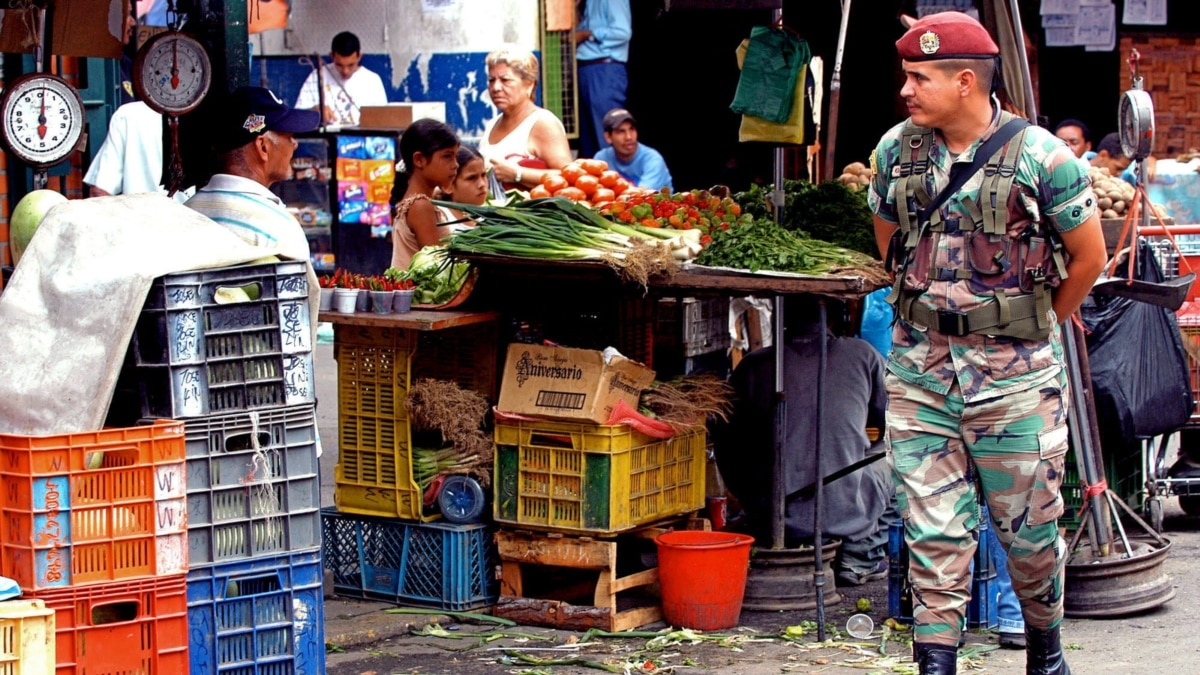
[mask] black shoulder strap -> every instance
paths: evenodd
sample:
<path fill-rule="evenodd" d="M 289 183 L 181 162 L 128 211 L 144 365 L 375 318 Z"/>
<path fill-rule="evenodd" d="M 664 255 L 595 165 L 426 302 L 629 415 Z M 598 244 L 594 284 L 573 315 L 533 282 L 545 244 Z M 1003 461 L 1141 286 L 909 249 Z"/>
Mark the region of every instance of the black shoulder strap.
<path fill-rule="evenodd" d="M 929 217 L 952 195 L 956 192 L 974 175 L 983 167 L 990 157 L 994 154 L 1010 139 L 1029 125 L 1028 121 L 1019 117 L 1010 120 L 1002 126 L 986 141 L 978 149 L 971 164 L 956 163 L 951 170 L 949 183 L 928 205 L 918 213 L 918 223 L 928 222 Z"/>

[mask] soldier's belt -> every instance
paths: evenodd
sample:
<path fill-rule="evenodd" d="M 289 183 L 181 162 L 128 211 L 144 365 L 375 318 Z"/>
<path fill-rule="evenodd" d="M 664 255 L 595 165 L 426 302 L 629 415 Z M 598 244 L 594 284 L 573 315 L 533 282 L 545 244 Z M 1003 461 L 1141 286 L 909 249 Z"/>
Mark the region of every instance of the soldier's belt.
<path fill-rule="evenodd" d="M 1040 319 L 1036 295 L 1031 293 L 1017 296 L 1006 296 L 965 312 L 945 309 L 931 309 L 916 303 L 917 295 L 907 298 L 908 302 L 900 302 L 900 315 L 907 321 L 939 332 L 945 335 L 961 337 L 970 334 L 983 334 L 1014 337 L 1025 339 L 1045 339 L 1049 333 L 1046 319 Z"/>

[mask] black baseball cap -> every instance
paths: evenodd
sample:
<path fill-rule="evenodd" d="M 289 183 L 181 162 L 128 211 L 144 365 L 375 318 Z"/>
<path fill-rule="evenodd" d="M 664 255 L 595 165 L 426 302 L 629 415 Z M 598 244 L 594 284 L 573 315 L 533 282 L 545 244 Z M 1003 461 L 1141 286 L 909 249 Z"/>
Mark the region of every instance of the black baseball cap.
<path fill-rule="evenodd" d="M 236 89 L 225 98 L 212 130 L 216 149 L 223 152 L 242 147 L 267 131 L 276 131 L 290 133 L 314 131 L 320 125 L 320 114 L 314 110 L 301 110 L 289 107 L 267 88 L 243 86 Z"/>
<path fill-rule="evenodd" d="M 631 122 L 636 129 L 637 122 L 628 110 L 621 108 L 616 108 L 608 112 L 604 117 L 602 123 L 605 132 L 611 132 L 626 121 Z"/>

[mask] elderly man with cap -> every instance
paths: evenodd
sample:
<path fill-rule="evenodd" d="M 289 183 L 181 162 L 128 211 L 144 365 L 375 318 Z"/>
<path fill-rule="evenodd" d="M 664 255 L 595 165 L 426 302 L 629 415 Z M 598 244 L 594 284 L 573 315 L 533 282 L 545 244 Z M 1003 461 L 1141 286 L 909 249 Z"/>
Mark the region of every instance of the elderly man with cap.
<path fill-rule="evenodd" d="M 319 123 L 319 112 L 289 108 L 268 89 L 256 87 L 239 87 L 216 106 L 209 132 L 213 148 L 218 155 L 219 171 L 185 204 L 253 244 L 275 250 L 284 257 L 310 262 L 308 273 L 310 299 L 319 298 L 317 279 L 311 267 L 308 241 L 298 221 L 286 209 L 282 201 L 268 189 L 271 184 L 291 176 L 291 160 L 297 145 L 292 134 L 315 130 Z M 315 330 L 316 308 L 314 303 L 310 317 Z"/>
<path fill-rule="evenodd" d="M 596 153 L 595 158 L 607 162 L 610 168 L 616 171 L 633 185 L 658 190 L 664 187 L 673 192 L 672 178 L 664 159 L 658 151 L 638 142 L 637 123 L 629 111 L 620 107 L 609 111 L 603 118 L 604 138 L 610 145 Z"/>
<path fill-rule="evenodd" d="M 869 195 L 880 253 L 889 252 L 896 280 L 890 297 L 898 313 L 886 380 L 889 397 L 887 417 L 891 464 L 912 561 L 908 572 L 914 594 L 914 656 L 923 675 L 956 673 L 956 649 L 970 592 L 970 564 L 979 539 L 980 492 L 989 507 L 992 524 L 1009 554 L 1009 568 L 1026 623 L 1027 675 L 1069 674 L 1059 639 L 1066 549 L 1055 522 L 1064 509 L 1060 489 L 1068 443 L 1068 392 L 1059 323 L 1068 319 L 1087 296 L 1107 257 L 1096 204 L 1087 174 L 1068 147 L 1049 132 L 1002 111 L 992 92 L 998 72 L 998 47 L 978 21 L 955 11 L 920 18 L 896 43 L 906 80 L 900 91 L 911 117 L 884 134 L 871 157 L 873 175 Z"/>

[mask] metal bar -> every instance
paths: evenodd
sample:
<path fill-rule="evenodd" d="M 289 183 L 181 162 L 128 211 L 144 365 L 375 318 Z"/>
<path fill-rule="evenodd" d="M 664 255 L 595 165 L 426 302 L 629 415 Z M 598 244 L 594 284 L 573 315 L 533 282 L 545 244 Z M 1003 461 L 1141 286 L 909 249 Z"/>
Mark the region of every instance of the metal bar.
<path fill-rule="evenodd" d="M 785 362 L 785 354 L 783 342 L 783 295 L 776 295 L 774 299 L 774 331 L 773 340 L 775 360 L 774 380 L 775 396 L 774 441 L 774 467 L 772 483 L 771 518 L 772 528 L 772 549 L 781 551 L 785 546 L 785 499 L 784 470 L 785 442 L 787 429 L 786 412 Z"/>
<path fill-rule="evenodd" d="M 1092 440 L 1092 436 L 1086 426 L 1093 424 L 1085 402 L 1085 386 L 1083 382 L 1078 353 L 1079 344 L 1075 339 L 1076 330 L 1073 321 L 1069 320 L 1062 326 L 1064 355 L 1067 366 L 1071 401 L 1070 412 L 1072 423 L 1068 429 L 1074 440 L 1076 460 L 1086 484 L 1090 486 L 1097 484 L 1100 479 L 1095 468 Z M 1090 499 L 1089 519 L 1085 522 L 1089 532 L 1089 543 L 1096 557 L 1104 557 L 1111 535 L 1102 520 L 1105 511 L 1101 496 L 1093 495 Z"/>
<path fill-rule="evenodd" d="M 1116 526 L 1121 541 L 1124 547 L 1124 551 L 1121 557 L 1128 558 L 1132 556 L 1132 548 L 1119 515 L 1112 519 Z M 1112 490 L 1106 488 L 1104 495 L 1110 507 L 1110 512 L 1117 510 L 1115 503 L 1114 494 Z"/>
<path fill-rule="evenodd" d="M 828 343 L 827 334 L 827 310 L 825 298 L 820 298 L 819 303 L 819 357 L 816 388 L 815 423 L 815 442 L 813 451 L 815 456 L 815 476 L 824 476 L 823 458 L 824 392 L 826 377 Z M 823 534 L 822 530 L 824 491 L 824 481 L 818 480 L 815 487 L 814 508 L 814 533 L 813 537 L 814 583 L 818 632 L 817 641 L 825 641 L 825 619 L 824 596 L 825 572 L 823 566 Z"/>
<path fill-rule="evenodd" d="M 825 122 L 826 133 L 825 146 L 824 175 L 832 177 L 840 173 L 834 165 L 838 122 L 841 81 L 841 71 L 850 10 L 851 0 L 841 0 L 842 13 L 837 44 L 831 78 L 828 113 Z"/>
<path fill-rule="evenodd" d="M 1034 124 L 1038 124 L 1037 110 L 1027 54 L 1025 47 L 1025 36 L 1022 25 L 1018 0 L 1009 0 L 1009 7 L 1016 45 L 1016 50 L 1019 55 L 1018 63 L 1020 67 L 1026 99 L 1025 104 L 1027 119 Z"/>

